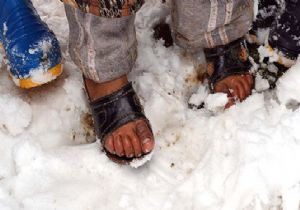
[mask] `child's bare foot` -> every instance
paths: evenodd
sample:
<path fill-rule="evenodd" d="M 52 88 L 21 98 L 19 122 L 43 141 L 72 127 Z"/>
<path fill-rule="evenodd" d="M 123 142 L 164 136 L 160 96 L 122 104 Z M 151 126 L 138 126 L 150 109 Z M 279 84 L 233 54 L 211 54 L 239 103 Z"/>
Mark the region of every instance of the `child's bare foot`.
<path fill-rule="evenodd" d="M 138 119 L 131 122 L 125 124 L 116 129 L 108 135 L 104 137 L 104 146 L 107 151 L 112 154 L 120 157 L 131 158 L 137 158 L 150 152 L 153 150 L 155 144 L 153 135 L 151 130 L 148 125 L 145 119 Z M 117 79 L 112 81 L 99 84 L 92 81 L 93 80 L 85 79 L 86 87 L 91 101 L 94 101 L 98 99 L 111 94 L 119 90 L 124 86 L 128 84 L 128 81 L 126 76 Z"/>

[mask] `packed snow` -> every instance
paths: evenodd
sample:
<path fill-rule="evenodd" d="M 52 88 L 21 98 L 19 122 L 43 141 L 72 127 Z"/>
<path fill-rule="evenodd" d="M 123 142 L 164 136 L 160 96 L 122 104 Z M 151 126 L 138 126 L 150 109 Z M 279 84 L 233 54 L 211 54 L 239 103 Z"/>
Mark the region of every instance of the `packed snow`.
<path fill-rule="evenodd" d="M 0 210 L 7 210 L 138 210 L 298 210 L 300 205 L 300 108 L 300 60 L 278 82 L 278 87 L 270 91 L 262 77 L 256 78 L 257 86 L 251 97 L 227 110 L 219 109 L 225 103 L 223 94 L 209 95 L 207 87 L 197 81 L 192 62 L 186 58 L 178 47 L 164 48 L 162 41 L 156 42 L 152 37 L 152 26 L 165 17 L 167 9 L 157 0 L 149 0 L 137 15 L 136 24 L 139 54 L 136 66 L 130 76 L 145 107 L 146 113 L 152 123 L 156 141 L 156 148 L 151 161 L 137 169 L 127 166 L 120 166 L 110 161 L 100 149 L 100 142 L 94 142 L 95 138 L 90 125 L 89 112 L 79 70 L 72 62 L 67 52 L 68 34 L 68 26 L 62 2 L 51 0 L 32 0 L 41 16 L 55 32 L 61 44 L 65 60 L 63 75 L 55 82 L 42 87 L 27 91 L 16 88 L 8 75 L 6 66 L 4 61 L 0 72 L 0 155 Z M 204 102 L 204 108 L 198 109 Z M 197 105 L 192 108 L 189 104 Z"/>

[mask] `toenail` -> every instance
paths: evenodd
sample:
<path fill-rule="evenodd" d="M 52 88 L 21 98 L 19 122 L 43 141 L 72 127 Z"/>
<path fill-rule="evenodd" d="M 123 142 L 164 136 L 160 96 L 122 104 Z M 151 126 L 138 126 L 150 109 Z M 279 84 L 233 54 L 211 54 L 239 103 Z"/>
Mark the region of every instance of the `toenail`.
<path fill-rule="evenodd" d="M 145 153 L 149 153 L 150 151 L 150 150 L 146 148 L 145 151 Z"/>
<path fill-rule="evenodd" d="M 143 154 L 138 154 L 137 157 L 141 157 L 142 155 Z"/>
<path fill-rule="evenodd" d="M 129 158 L 133 158 L 134 156 L 134 154 L 130 154 L 129 157 Z"/>
<path fill-rule="evenodd" d="M 149 138 L 145 138 L 147 139 L 144 139 L 142 143 L 144 144 L 148 143 L 151 139 Z"/>
<path fill-rule="evenodd" d="M 142 133 L 146 131 L 147 128 L 148 127 L 143 124 L 142 123 L 138 124 L 137 129 L 137 130 Z"/>

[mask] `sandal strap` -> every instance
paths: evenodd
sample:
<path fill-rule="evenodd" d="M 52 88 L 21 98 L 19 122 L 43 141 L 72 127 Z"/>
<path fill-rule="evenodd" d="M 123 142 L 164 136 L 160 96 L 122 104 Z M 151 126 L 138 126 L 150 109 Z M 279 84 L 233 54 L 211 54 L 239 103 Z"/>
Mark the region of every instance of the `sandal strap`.
<path fill-rule="evenodd" d="M 132 86 L 132 83 L 129 83 L 117 91 L 111 94 L 89 103 L 90 105 L 94 122 L 95 130 L 98 138 L 103 142 L 105 136 L 112 132 L 118 128 L 130 122 L 134 121 L 138 119 L 144 119 L 148 124 L 149 128 L 151 128 L 149 122 L 144 113 L 143 108 Z"/>
<path fill-rule="evenodd" d="M 211 90 L 213 90 L 216 83 L 225 78 L 229 76 L 242 74 L 249 73 L 251 66 L 251 64 L 248 58 L 248 51 L 246 43 L 244 39 L 239 39 L 226 45 L 221 46 L 210 49 L 204 49 L 205 54 L 207 62 L 213 64 L 213 72 L 209 80 Z M 243 61 L 240 55 L 243 49 L 246 54 L 247 58 Z"/>

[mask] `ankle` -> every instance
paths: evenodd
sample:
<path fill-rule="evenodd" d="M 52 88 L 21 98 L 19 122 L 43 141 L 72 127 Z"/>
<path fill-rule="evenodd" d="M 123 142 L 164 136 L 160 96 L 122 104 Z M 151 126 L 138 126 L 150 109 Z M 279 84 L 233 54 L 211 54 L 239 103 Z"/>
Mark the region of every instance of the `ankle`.
<path fill-rule="evenodd" d="M 97 83 L 92 80 L 85 78 L 84 79 L 86 90 L 88 94 L 90 100 L 93 101 L 97 99 L 113 93 L 114 92 L 118 90 L 127 84 L 128 84 L 127 74 L 123 76 L 114 80 L 102 83 Z"/>

